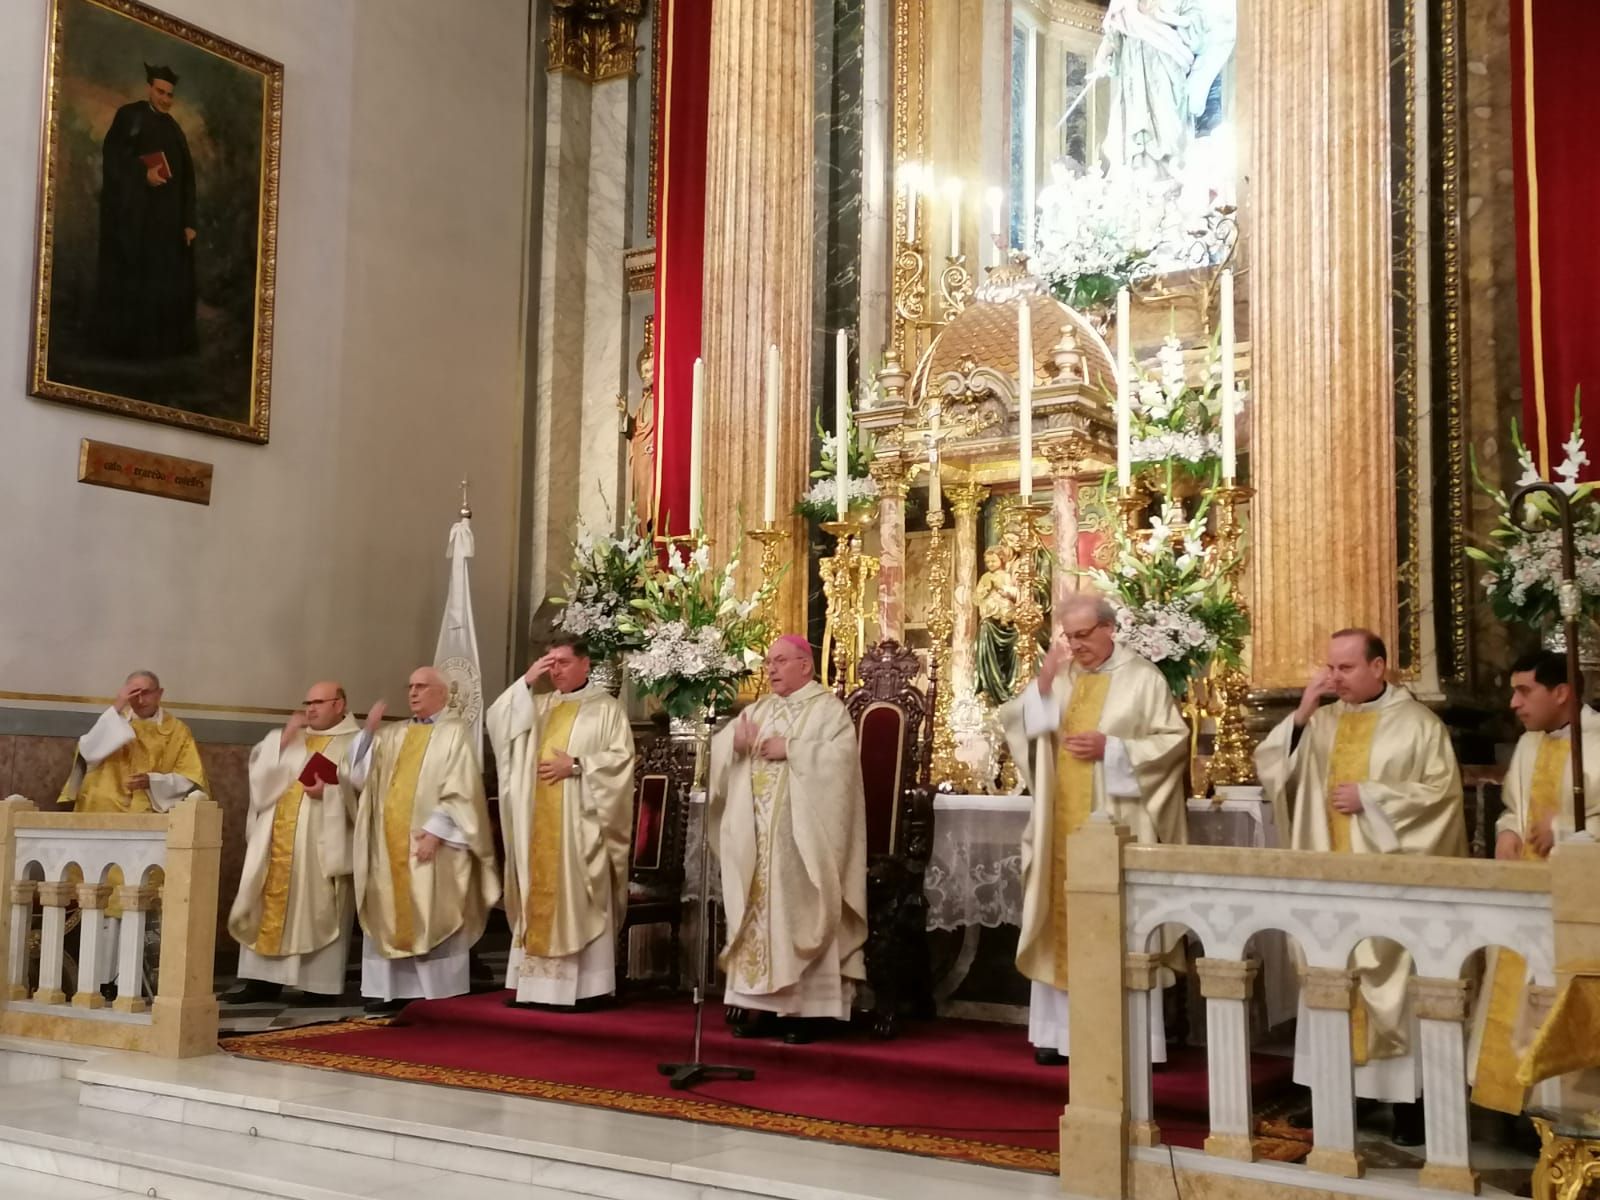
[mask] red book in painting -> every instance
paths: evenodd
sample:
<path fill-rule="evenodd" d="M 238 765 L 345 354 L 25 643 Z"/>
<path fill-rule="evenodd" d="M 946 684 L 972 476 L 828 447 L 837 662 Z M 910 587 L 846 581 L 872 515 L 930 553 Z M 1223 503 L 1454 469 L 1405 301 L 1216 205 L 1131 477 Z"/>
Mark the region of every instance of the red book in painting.
<path fill-rule="evenodd" d="M 325 784 L 336 783 L 338 778 L 338 772 L 336 764 L 322 754 L 313 752 L 298 778 L 302 786 L 310 786 L 320 782 Z"/>
<path fill-rule="evenodd" d="M 149 154 L 141 155 L 140 160 L 148 168 L 156 168 L 159 177 L 164 181 L 169 181 L 172 177 L 172 173 L 168 159 L 163 151 L 156 151 Z"/>

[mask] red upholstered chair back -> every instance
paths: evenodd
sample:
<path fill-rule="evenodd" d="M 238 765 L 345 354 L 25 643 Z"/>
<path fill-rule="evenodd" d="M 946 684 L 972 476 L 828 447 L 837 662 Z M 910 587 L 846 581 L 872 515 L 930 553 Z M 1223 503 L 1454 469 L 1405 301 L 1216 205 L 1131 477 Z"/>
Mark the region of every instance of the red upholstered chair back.
<path fill-rule="evenodd" d="M 860 666 L 861 686 L 844 700 L 856 727 L 863 779 L 869 856 L 894 855 L 902 851 L 901 815 L 906 802 L 906 791 L 919 782 L 921 740 L 926 714 L 926 699 L 914 683 L 922 667 L 915 654 L 891 638 L 869 649 Z"/>
<path fill-rule="evenodd" d="M 630 891 L 637 895 L 648 893 L 677 896 L 681 887 L 687 814 L 685 791 L 688 776 L 677 747 L 665 736 L 640 738 L 635 770 L 634 824 L 630 858 Z"/>
<path fill-rule="evenodd" d="M 638 782 L 634 837 L 631 862 L 634 870 L 654 871 L 662 868 L 664 860 L 671 780 L 667 775 L 659 773 L 643 774 Z"/>

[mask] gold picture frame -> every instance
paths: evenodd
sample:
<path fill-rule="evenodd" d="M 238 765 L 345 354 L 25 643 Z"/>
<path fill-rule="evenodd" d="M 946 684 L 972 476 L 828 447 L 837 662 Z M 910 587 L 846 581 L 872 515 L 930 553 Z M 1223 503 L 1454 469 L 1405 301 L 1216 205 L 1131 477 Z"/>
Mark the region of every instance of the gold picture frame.
<path fill-rule="evenodd" d="M 34 396 L 258 443 L 268 442 L 284 72 L 282 64 L 134 0 L 50 0 L 41 146 L 40 190 L 29 392 Z"/>

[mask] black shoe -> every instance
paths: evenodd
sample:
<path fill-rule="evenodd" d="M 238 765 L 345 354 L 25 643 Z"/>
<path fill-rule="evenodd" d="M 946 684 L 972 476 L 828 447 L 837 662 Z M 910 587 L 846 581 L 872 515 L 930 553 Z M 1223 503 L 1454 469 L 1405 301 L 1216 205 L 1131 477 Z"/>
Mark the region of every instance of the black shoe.
<path fill-rule="evenodd" d="M 313 1007 L 339 1007 L 342 999 L 342 995 L 302 991 L 299 996 L 297 1002 L 300 1006 Z"/>
<path fill-rule="evenodd" d="M 370 999 L 363 1002 L 363 1012 L 368 1015 L 387 1015 L 399 1012 L 410 1002 L 406 999 L 399 998 L 391 1000 Z"/>
<path fill-rule="evenodd" d="M 1405 1147 L 1421 1146 L 1425 1144 L 1425 1119 L 1423 1102 L 1419 1100 L 1411 1103 L 1394 1103 L 1393 1108 L 1393 1123 L 1391 1139 L 1395 1145 Z"/>
<path fill-rule="evenodd" d="M 99 992 L 106 1004 L 113 1004 L 118 994 L 117 984 L 114 982 L 109 982 L 100 986 Z"/>
<path fill-rule="evenodd" d="M 802 1019 L 792 1019 L 782 1022 L 782 1042 L 791 1045 L 807 1045 L 816 1040 L 815 1022 Z"/>
<path fill-rule="evenodd" d="M 1063 1055 L 1056 1049 L 1045 1047 L 1037 1047 L 1034 1052 L 1034 1061 L 1041 1066 L 1065 1066 L 1069 1060 L 1067 1056 Z"/>
<path fill-rule="evenodd" d="M 221 1003 L 231 1005 L 241 1005 L 272 1002 L 280 999 L 283 985 L 260 980 L 249 979 L 241 981 L 237 987 L 219 997 Z"/>
<path fill-rule="evenodd" d="M 734 1037 L 743 1039 L 776 1037 L 784 1032 L 774 1013 L 757 1011 L 748 1015 L 745 1021 L 732 1027 L 732 1033 Z"/>

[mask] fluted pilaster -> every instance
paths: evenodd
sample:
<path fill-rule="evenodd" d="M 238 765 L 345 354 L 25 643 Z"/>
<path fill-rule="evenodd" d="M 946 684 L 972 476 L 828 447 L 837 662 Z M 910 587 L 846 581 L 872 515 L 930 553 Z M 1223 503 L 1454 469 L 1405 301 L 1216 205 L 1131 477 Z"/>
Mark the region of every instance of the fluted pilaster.
<path fill-rule="evenodd" d="M 810 444 L 812 246 L 812 106 L 814 50 L 811 6 L 776 0 L 719 0 L 712 10 L 703 345 L 707 379 L 705 523 L 719 561 L 740 554 L 744 587 L 758 584 L 757 558 L 740 545 L 744 528 L 762 514 L 764 356 L 768 343 L 778 345 L 783 362 L 778 459 L 779 527 L 791 532 L 796 549 L 807 545 L 803 523 L 787 513 L 806 485 Z M 804 630 L 806 571 L 800 555 L 784 579 L 774 614 L 782 629 Z"/>
<path fill-rule="evenodd" d="M 1394 413 L 1391 304 L 1387 7 L 1383 0 L 1243 0 L 1240 7 L 1241 81 L 1250 114 L 1247 218 L 1255 400 L 1251 468 L 1258 494 L 1252 527 L 1254 584 L 1253 682 L 1260 687 L 1298 686 L 1329 632 L 1348 625 L 1367 625 L 1393 640 L 1398 624 Z"/>
<path fill-rule="evenodd" d="M 971 695 L 976 689 L 976 664 L 975 649 L 978 627 L 975 593 L 978 571 L 978 542 L 977 515 L 979 507 L 988 495 L 988 488 L 976 483 L 966 482 L 947 489 L 954 516 L 954 544 L 955 578 L 953 592 L 953 618 L 951 672 L 952 697 L 959 698 Z"/>

